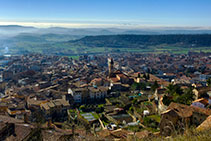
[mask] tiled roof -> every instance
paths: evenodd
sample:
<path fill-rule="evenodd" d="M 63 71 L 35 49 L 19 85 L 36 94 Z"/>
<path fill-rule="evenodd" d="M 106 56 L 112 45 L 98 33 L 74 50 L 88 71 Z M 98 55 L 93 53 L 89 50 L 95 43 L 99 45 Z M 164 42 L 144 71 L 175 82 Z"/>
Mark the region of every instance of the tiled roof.
<path fill-rule="evenodd" d="M 49 110 L 50 108 L 47 103 L 43 103 L 45 104 L 41 104 L 41 108 L 42 106 L 45 110 Z"/>
<path fill-rule="evenodd" d="M 127 76 L 123 74 L 117 74 L 117 76 L 119 76 L 121 78 L 127 78 Z"/>
<path fill-rule="evenodd" d="M 53 100 L 46 103 L 41 104 L 41 108 L 42 106 L 45 110 L 49 110 L 49 109 L 54 107 L 57 106 L 70 106 L 68 102 L 66 100 L 62 99 L 55 99 L 57 100 Z"/>
<path fill-rule="evenodd" d="M 113 82 L 119 82 L 119 79 L 115 77 L 113 77 L 109 79 Z"/>
<path fill-rule="evenodd" d="M 10 141 L 21 141 L 27 138 L 28 136 L 29 138 L 29 136 L 33 130 L 33 128 L 31 128 L 31 126 L 27 124 L 15 124 L 15 136 L 13 135 L 10 136 L 5 140 Z"/>
<path fill-rule="evenodd" d="M 208 100 L 204 98 L 199 98 L 201 99 L 198 99 L 192 102 L 192 103 L 199 102 L 205 105 L 209 104 Z"/>
<path fill-rule="evenodd" d="M 96 78 L 91 81 L 91 82 L 102 81 L 102 78 Z"/>
<path fill-rule="evenodd" d="M 0 115 L 0 120 L 6 123 L 24 123 L 24 121 L 22 120 L 16 119 L 8 116 Z"/>
<path fill-rule="evenodd" d="M 155 76 L 150 74 L 150 80 L 148 80 L 153 82 L 155 81 L 159 82 L 157 83 L 161 85 L 167 86 L 171 83 L 167 81 L 166 81 Z"/>
<path fill-rule="evenodd" d="M 196 112 L 201 113 L 208 116 L 211 115 L 211 110 L 209 109 L 205 109 L 192 106 L 189 106 L 182 104 L 172 102 L 168 107 L 166 112 L 165 110 L 165 112 L 163 112 L 163 114 L 167 112 L 168 111 L 172 110 L 174 110 L 179 116 L 184 117 L 188 117 L 192 116 L 193 112 Z"/>

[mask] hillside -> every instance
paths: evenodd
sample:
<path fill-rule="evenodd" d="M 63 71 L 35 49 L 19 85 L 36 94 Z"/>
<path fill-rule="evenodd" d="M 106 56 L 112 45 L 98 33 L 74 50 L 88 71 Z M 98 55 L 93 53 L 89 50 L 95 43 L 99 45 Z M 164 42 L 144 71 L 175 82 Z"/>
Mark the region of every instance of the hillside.
<path fill-rule="evenodd" d="M 194 141 L 210 141 L 211 135 L 211 131 L 210 129 L 203 131 L 197 131 L 193 129 L 190 130 L 189 128 L 184 135 L 175 134 L 177 135 L 173 136 L 164 138 L 166 137 L 159 137 L 145 138 L 140 141 L 171 141 L 169 140 L 174 141 L 191 141 L 189 140 Z"/>
<path fill-rule="evenodd" d="M 152 46 L 164 44 L 172 45 L 189 46 L 211 46 L 211 34 L 193 35 L 181 35 L 177 34 L 179 35 L 122 35 L 94 36 L 87 36 L 81 39 L 73 41 L 70 41 L 70 43 L 92 47 L 103 47 L 122 48 L 128 47 L 131 48 L 144 48 L 147 46 Z"/>
<path fill-rule="evenodd" d="M 175 35 L 111 35 L 89 36 L 74 35 L 64 34 L 37 34 L 23 33 L 16 36 L 0 41 L 0 51 L 4 52 L 5 48 L 7 47 L 9 51 L 8 53 L 13 54 L 38 53 L 50 54 L 55 55 L 63 55 L 67 56 L 87 54 L 93 54 L 116 53 L 134 52 L 141 53 L 186 53 L 189 51 L 195 51 L 197 52 L 202 51 L 207 52 L 211 52 L 211 34 L 207 34 L 183 35 L 179 34 Z"/>

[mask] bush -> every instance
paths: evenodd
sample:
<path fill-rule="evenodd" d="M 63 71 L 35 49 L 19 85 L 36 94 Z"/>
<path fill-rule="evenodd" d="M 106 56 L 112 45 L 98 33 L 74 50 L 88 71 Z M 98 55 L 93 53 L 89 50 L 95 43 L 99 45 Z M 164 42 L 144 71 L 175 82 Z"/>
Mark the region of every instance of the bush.
<path fill-rule="evenodd" d="M 132 106 L 131 108 L 130 106 L 129 111 L 133 112 L 134 111 Z"/>
<path fill-rule="evenodd" d="M 86 108 L 85 105 L 82 105 L 78 108 L 84 112 Z"/>
<path fill-rule="evenodd" d="M 104 111 L 104 107 L 100 106 L 98 106 L 95 111 L 97 113 L 102 113 Z"/>

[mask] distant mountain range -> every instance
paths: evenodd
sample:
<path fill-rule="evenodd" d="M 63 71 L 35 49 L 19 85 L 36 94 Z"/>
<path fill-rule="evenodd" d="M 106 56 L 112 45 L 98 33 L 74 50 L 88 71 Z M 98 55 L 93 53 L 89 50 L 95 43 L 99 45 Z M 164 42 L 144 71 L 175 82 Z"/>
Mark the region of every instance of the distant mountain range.
<path fill-rule="evenodd" d="M 22 33 L 26 33 L 45 34 L 59 34 L 78 35 L 84 36 L 93 35 L 108 35 L 127 34 L 146 35 L 150 35 L 169 34 L 211 34 L 211 30 L 192 29 L 188 28 L 186 29 L 182 28 L 172 29 L 167 28 L 159 29 L 128 29 L 108 28 L 67 28 L 59 27 L 41 28 L 37 28 L 28 26 L 10 25 L 1 25 L 0 28 L 0 38 L 7 37 L 15 36 Z"/>
<path fill-rule="evenodd" d="M 15 36 L 22 33 L 32 33 L 37 31 L 37 29 L 33 27 L 22 26 L 14 25 L 1 25 L 0 28 L 0 39 L 3 38 L 14 36 Z"/>

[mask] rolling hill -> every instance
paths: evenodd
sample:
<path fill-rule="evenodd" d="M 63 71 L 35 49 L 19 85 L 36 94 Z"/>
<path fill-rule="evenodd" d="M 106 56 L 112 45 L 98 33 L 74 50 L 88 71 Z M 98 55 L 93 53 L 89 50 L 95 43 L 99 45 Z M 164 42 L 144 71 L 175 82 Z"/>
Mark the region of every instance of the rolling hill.
<path fill-rule="evenodd" d="M 50 54 L 55 55 L 63 55 L 68 56 L 86 54 L 92 54 L 115 53 L 135 52 L 142 53 L 186 53 L 189 51 L 200 51 L 211 52 L 211 34 L 166 34 L 158 35 L 160 34 L 148 35 L 123 34 L 117 35 L 97 35 L 93 36 L 93 34 L 112 34 L 111 30 L 117 32 L 121 31 L 117 29 L 108 29 L 104 30 L 94 29 L 89 29 L 89 31 L 86 29 L 70 29 L 66 30 L 66 28 L 48 28 L 40 32 L 36 33 L 19 33 L 18 35 L 10 37 L 0 40 L 0 51 L 4 52 L 5 48 L 8 48 L 8 53 L 13 54 L 38 53 Z M 81 35 L 85 33 L 90 34 L 89 36 Z M 21 27 L 12 27 L 10 28 L 23 28 Z M 50 31 L 59 33 L 49 33 Z M 127 32 L 136 32 L 134 31 L 124 31 Z M 65 32 L 67 34 L 61 34 Z M 75 33 L 77 35 L 71 35 Z M 28 28 L 31 29 L 31 27 Z"/>
<path fill-rule="evenodd" d="M 210 34 L 190 35 L 181 35 L 177 34 L 179 35 L 112 35 L 104 36 L 106 35 L 98 36 L 87 36 L 83 38 L 78 40 L 70 41 L 70 43 L 91 47 L 103 47 L 122 48 L 126 47 L 131 48 L 142 48 L 148 46 L 154 46 L 164 44 L 172 45 L 189 46 L 193 47 L 195 46 L 199 47 L 200 46 L 211 46 L 211 36 Z"/>

